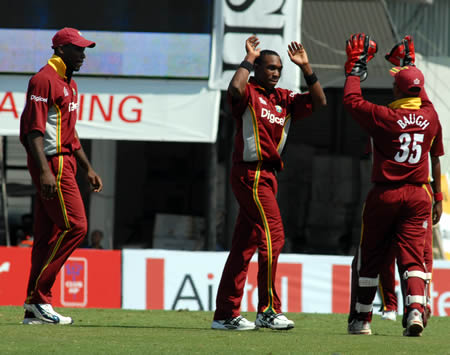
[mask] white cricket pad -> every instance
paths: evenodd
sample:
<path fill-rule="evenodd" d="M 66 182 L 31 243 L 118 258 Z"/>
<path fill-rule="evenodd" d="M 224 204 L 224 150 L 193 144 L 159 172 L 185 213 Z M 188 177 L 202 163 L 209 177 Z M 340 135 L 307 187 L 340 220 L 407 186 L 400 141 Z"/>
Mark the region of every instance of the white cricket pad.
<path fill-rule="evenodd" d="M 426 296 L 414 295 L 407 295 L 405 301 L 406 306 L 408 306 L 414 303 L 418 303 L 423 305 L 425 306 L 427 302 L 427 298 Z"/>
<path fill-rule="evenodd" d="M 414 270 L 410 271 L 406 270 L 403 275 L 403 279 L 406 280 L 409 278 L 413 277 L 417 277 L 423 279 L 423 280 L 427 280 L 427 273 L 418 270 Z"/>
<path fill-rule="evenodd" d="M 373 305 L 374 304 L 365 305 L 367 304 L 362 304 L 358 302 L 357 302 L 355 306 L 356 311 L 359 313 L 367 313 L 372 311 Z"/>
<path fill-rule="evenodd" d="M 377 287 L 379 282 L 379 277 L 373 278 L 363 277 L 359 277 L 359 286 L 362 287 Z"/>

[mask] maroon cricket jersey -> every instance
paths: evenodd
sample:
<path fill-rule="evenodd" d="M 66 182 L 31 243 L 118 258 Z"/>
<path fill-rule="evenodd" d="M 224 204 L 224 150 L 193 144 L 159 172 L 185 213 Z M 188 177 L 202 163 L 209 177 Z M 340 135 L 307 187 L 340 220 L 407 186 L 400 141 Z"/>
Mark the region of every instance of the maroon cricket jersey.
<path fill-rule="evenodd" d="M 413 183 L 413 184 L 429 182 L 429 156 L 440 156 L 444 154 L 441 125 L 437 114 L 424 89 L 419 98 L 406 98 L 395 101 L 387 107 L 374 104 L 363 99 L 360 86 L 360 79 L 356 76 L 349 76 L 344 87 L 344 106 L 351 114 L 354 119 L 368 132 L 372 139 L 373 160 L 372 181 L 376 183 L 395 182 Z"/>
<path fill-rule="evenodd" d="M 235 148 L 233 155 L 233 163 L 262 161 L 271 165 L 278 170 L 282 170 L 283 164 L 280 156 L 285 145 L 291 121 L 306 117 L 312 113 L 312 99 L 310 93 L 298 94 L 286 89 L 276 88 L 270 93 L 258 84 L 252 76 L 246 86 L 244 97 L 239 101 L 233 101 L 229 95 L 229 100 L 236 123 Z"/>
<path fill-rule="evenodd" d="M 26 102 L 24 110 L 21 116 L 20 127 L 20 139 L 23 145 L 28 149 L 28 144 L 25 136 L 32 131 L 38 131 L 42 133 L 44 137 L 44 153 L 48 156 L 64 153 L 70 153 L 80 148 L 80 143 L 75 134 L 75 126 L 77 119 L 77 110 L 78 106 L 77 99 L 78 92 L 76 82 L 72 79 L 69 83 L 65 75 L 66 67 L 62 59 L 58 56 L 54 55 L 43 68 L 30 79 L 26 96 Z"/>

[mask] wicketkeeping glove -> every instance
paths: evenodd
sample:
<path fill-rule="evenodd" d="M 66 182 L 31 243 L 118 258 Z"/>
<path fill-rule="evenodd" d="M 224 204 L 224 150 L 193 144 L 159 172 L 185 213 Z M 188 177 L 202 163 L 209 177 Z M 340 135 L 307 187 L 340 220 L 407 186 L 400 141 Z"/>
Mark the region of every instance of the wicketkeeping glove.
<path fill-rule="evenodd" d="M 361 81 L 364 81 L 367 77 L 367 64 L 374 56 L 377 51 L 377 43 L 368 36 L 363 33 L 352 35 L 350 39 L 346 41 L 346 46 L 347 60 L 345 64 L 345 76 L 359 76 Z"/>
<path fill-rule="evenodd" d="M 401 42 L 394 45 L 390 52 L 385 55 L 386 60 L 387 60 L 396 66 L 415 66 L 415 51 L 412 36 L 408 35 L 403 38 Z"/>

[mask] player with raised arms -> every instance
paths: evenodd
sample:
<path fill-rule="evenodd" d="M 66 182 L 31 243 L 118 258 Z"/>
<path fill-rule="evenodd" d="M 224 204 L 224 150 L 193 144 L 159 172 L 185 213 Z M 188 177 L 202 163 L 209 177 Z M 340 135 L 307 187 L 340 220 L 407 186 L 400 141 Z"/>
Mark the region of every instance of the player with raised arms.
<path fill-rule="evenodd" d="M 326 105 L 326 98 L 320 84 L 309 63 L 306 51 L 300 43 L 292 41 L 288 48 L 289 59 L 302 70 L 309 92 L 298 94 L 286 89 L 276 88 L 283 68 L 280 56 L 272 50 L 260 50 L 258 37 L 252 36 L 245 41 L 246 56 L 236 71 L 228 87 L 228 98 L 236 125 L 236 130 L 231 177 L 231 185 L 240 207 L 229 255 L 224 268 L 216 299 L 216 309 L 211 328 L 226 330 L 249 330 L 261 327 L 276 329 L 290 329 L 294 327 L 294 322 L 288 319 L 281 311 L 281 303 L 275 287 L 277 261 L 284 243 L 284 230 L 276 197 L 278 186 L 276 174 L 284 168 L 281 156 L 286 140 L 291 122 L 307 117 L 315 110 Z M 257 317 L 255 322 L 249 321 L 240 314 L 240 309 L 249 263 L 256 250 L 258 250 L 258 294 Z M 255 75 L 249 78 L 249 74 L 254 70 Z"/>
<path fill-rule="evenodd" d="M 405 312 L 403 318 L 404 336 L 420 336 L 427 322 L 426 311 L 427 298 L 425 292 L 427 277 L 424 261 L 425 243 L 432 210 L 433 196 L 429 181 L 429 153 L 436 159 L 443 154 L 442 131 L 438 116 L 424 89 L 424 76 L 413 64 L 393 68 L 390 74 L 394 76 L 393 95 L 395 100 L 386 107 L 374 104 L 364 99 L 361 91 L 360 82 L 367 77 L 367 63 L 374 57 L 378 46 L 367 35 L 360 33 L 351 36 L 346 45 L 347 59 L 345 66 L 346 81 L 344 89 L 344 105 L 351 115 L 371 137 L 373 154 L 372 175 L 373 186 L 366 199 L 362 215 L 362 227 L 360 243 L 352 264 L 352 281 L 350 313 L 348 320 L 348 333 L 370 335 L 373 301 L 378 285 L 380 272 L 383 264 L 390 262 L 388 250 L 394 248 L 402 284 Z M 440 176 L 440 171 L 435 171 L 433 175 Z M 440 185 L 435 192 L 440 194 Z M 437 170 L 440 164 L 434 163 Z"/>

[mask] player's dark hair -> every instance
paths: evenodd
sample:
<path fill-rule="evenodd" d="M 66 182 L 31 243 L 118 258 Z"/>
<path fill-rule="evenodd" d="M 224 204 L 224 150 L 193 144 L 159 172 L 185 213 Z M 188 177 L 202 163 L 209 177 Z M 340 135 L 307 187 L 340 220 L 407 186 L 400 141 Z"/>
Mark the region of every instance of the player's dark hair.
<path fill-rule="evenodd" d="M 255 64 L 259 65 L 263 63 L 262 62 L 264 57 L 269 55 L 273 55 L 277 56 L 281 59 L 278 53 L 272 50 L 265 49 L 267 50 L 261 50 L 259 57 L 256 58 L 254 62 L 254 64 Z"/>

